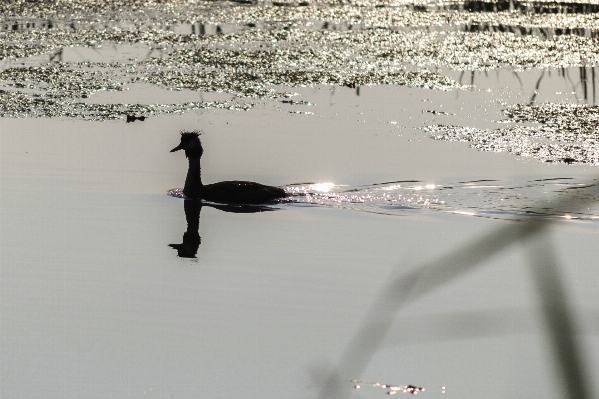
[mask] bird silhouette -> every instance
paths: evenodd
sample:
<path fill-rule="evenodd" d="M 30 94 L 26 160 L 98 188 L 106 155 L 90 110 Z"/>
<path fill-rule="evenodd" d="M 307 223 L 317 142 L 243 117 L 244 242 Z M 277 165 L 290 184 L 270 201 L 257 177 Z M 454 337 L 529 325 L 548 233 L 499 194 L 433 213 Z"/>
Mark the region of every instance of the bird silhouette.
<path fill-rule="evenodd" d="M 203 153 L 203 148 L 199 137 L 200 133 L 196 131 L 181 133 L 181 143 L 170 151 L 173 152 L 184 150 L 189 163 L 189 166 L 183 191 L 185 198 L 190 199 L 202 200 L 215 203 L 226 204 L 264 204 L 273 202 L 276 200 L 289 196 L 282 188 L 265 185 L 259 183 L 246 181 L 226 181 L 204 185 L 202 182 L 200 161 Z"/>

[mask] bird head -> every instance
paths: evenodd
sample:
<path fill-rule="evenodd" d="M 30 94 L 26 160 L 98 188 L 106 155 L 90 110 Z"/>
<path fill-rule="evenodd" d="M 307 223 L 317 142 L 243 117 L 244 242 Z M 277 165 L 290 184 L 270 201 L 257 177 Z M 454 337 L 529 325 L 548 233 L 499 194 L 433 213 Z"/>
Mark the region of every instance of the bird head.
<path fill-rule="evenodd" d="M 202 133 L 198 131 L 193 131 L 189 132 L 181 132 L 181 140 L 179 145 L 171 150 L 170 152 L 175 152 L 179 150 L 184 150 L 187 157 L 191 156 L 195 157 L 199 157 L 203 154 L 203 150 L 199 136 Z"/>

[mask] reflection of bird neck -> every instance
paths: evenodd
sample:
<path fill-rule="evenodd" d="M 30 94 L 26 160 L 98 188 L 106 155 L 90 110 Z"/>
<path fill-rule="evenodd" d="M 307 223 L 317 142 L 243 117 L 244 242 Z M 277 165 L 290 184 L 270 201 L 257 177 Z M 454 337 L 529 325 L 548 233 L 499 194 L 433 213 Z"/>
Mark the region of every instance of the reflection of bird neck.
<path fill-rule="evenodd" d="M 184 200 L 184 210 L 186 218 L 187 225 L 187 229 L 186 234 L 193 235 L 199 235 L 200 214 L 202 207 L 202 203 L 198 201 L 188 200 Z"/>
<path fill-rule="evenodd" d="M 187 229 L 183 236 L 183 242 L 180 244 L 169 244 L 169 246 L 177 250 L 179 257 L 190 258 L 195 258 L 201 241 L 199 233 L 200 214 L 202 207 L 201 202 L 193 200 L 184 200 L 184 208 L 187 224 Z"/>
<path fill-rule="evenodd" d="M 201 198 L 202 190 L 203 186 L 201 178 L 201 171 L 200 162 L 201 156 L 194 156 L 190 154 L 188 156 L 189 166 L 188 171 L 185 182 L 184 191 L 185 196 L 189 198 L 197 199 Z"/>

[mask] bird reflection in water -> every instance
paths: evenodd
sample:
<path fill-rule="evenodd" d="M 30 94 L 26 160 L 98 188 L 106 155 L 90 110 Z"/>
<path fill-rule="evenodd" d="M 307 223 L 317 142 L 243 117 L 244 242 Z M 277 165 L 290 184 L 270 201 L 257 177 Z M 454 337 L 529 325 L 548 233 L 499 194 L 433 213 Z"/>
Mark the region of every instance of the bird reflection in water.
<path fill-rule="evenodd" d="M 254 213 L 277 210 L 277 208 L 267 206 L 253 205 L 233 205 L 205 203 L 199 200 L 192 200 L 186 199 L 184 202 L 184 209 L 187 225 L 187 229 L 183 235 L 183 242 L 179 244 L 169 244 L 169 246 L 177 250 L 177 256 L 183 258 L 196 258 L 201 239 L 199 232 L 200 214 L 203 206 L 214 208 L 225 212 L 236 213 Z"/>
<path fill-rule="evenodd" d="M 289 195 L 284 189 L 246 181 L 226 181 L 206 185 L 202 183 L 200 162 L 203 152 L 203 148 L 199 138 L 200 132 L 194 131 L 190 132 L 182 132 L 180 144 L 169 152 L 184 150 L 189 162 L 189 166 L 184 188 L 182 192 L 178 189 L 172 190 L 168 193 L 175 193 L 178 198 L 180 193 L 184 199 L 184 208 L 187 224 L 187 229 L 183 236 L 183 243 L 168 245 L 177 250 L 179 257 L 192 258 L 196 257 L 201 240 L 199 233 L 200 213 L 203 206 L 208 206 L 225 212 L 236 213 L 255 213 L 278 209 L 261 204 L 274 202 Z"/>

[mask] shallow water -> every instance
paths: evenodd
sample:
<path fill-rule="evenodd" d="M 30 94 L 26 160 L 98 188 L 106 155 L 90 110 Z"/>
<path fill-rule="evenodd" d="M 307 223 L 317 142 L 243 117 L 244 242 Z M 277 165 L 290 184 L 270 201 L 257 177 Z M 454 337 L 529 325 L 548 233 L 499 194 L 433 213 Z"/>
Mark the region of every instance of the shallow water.
<path fill-rule="evenodd" d="M 0 5 L 1 266 L 0 271 L 0 397 L 80 398 L 147 397 L 339 397 L 372 398 L 394 393 L 444 397 L 586 397 L 599 390 L 594 372 L 598 363 L 597 270 L 597 116 L 596 73 L 599 66 L 597 5 L 592 2 L 430 1 L 190 2 L 77 1 L 69 2 L 5 2 Z M 167 152 L 177 144 L 179 130 L 203 130 L 203 181 L 248 180 L 283 187 L 292 195 L 285 201 L 256 209 L 184 202 L 172 188 L 183 186 L 187 164 L 182 154 Z"/>

